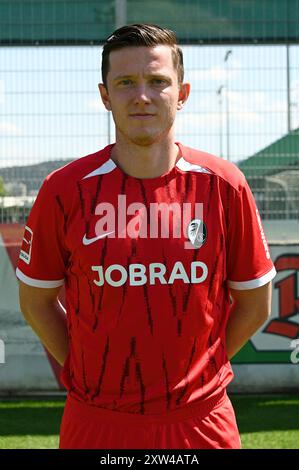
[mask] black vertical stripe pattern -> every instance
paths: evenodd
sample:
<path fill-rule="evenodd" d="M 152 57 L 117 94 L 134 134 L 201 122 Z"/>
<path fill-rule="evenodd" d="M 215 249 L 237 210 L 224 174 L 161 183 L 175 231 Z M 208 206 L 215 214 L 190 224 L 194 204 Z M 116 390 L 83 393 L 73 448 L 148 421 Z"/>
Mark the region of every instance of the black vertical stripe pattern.
<path fill-rule="evenodd" d="M 227 261 L 226 262 L 227 258 L 227 254 L 225 253 L 224 252 L 222 259 L 222 272 L 225 279 L 227 278 L 227 269 L 226 265 Z M 224 246 L 223 249 L 226 249 L 226 246 Z"/>
<path fill-rule="evenodd" d="M 187 172 L 186 174 L 185 181 L 185 195 L 188 195 L 189 193 L 190 188 L 191 184 L 191 181 L 192 177 L 191 172 Z"/>
<path fill-rule="evenodd" d="M 121 399 L 123 395 L 125 390 L 125 382 L 128 377 L 129 377 L 130 371 L 130 357 L 127 357 L 125 361 L 123 372 L 120 383 L 120 397 Z"/>
<path fill-rule="evenodd" d="M 153 321 L 149 299 L 148 292 L 147 283 L 143 285 L 144 294 L 146 305 L 146 310 L 148 322 L 149 327 L 152 335 L 153 335 Z M 141 192 L 144 202 L 145 206 L 148 211 L 148 205 L 146 193 L 145 188 L 143 182 L 139 179 Z M 147 217 L 147 221 L 149 224 L 149 217 Z"/>
<path fill-rule="evenodd" d="M 136 364 L 136 377 L 139 382 L 140 386 L 140 396 L 141 394 L 140 401 L 140 414 L 144 414 L 145 412 L 145 405 L 144 407 L 145 401 L 145 387 L 143 381 L 140 363 L 138 361 Z"/>
<path fill-rule="evenodd" d="M 72 269 L 73 267 L 73 263 L 71 260 L 69 267 L 69 271 L 74 277 L 76 281 L 77 289 L 77 304 L 75 310 L 76 315 L 78 316 L 80 309 L 80 303 L 79 286 L 79 278 L 75 272 L 74 273 Z"/>
<path fill-rule="evenodd" d="M 127 178 L 128 176 L 124 173 L 122 177 L 122 181 L 121 185 L 120 194 L 123 195 L 125 194 L 125 189 Z"/>
<path fill-rule="evenodd" d="M 131 345 L 130 343 L 131 349 L 130 354 L 130 358 L 134 357 L 135 359 L 136 355 L 136 337 L 132 337 L 131 340 Z"/>
<path fill-rule="evenodd" d="M 74 384 L 74 372 L 72 359 L 69 364 L 69 373 L 70 383 L 69 392 L 71 392 L 75 389 Z M 67 314 L 67 325 L 68 341 L 70 345 L 72 341 L 72 330 L 73 326 L 72 323 L 72 319 Z"/>
<path fill-rule="evenodd" d="M 145 207 L 146 207 L 148 213 L 148 204 L 146 192 L 144 185 L 142 181 L 143 180 L 139 180 L 140 187 L 141 193 Z M 149 227 L 150 223 L 150 217 L 147 217 L 147 224 Z"/>
<path fill-rule="evenodd" d="M 123 283 L 122 290 L 122 297 L 121 304 L 119 310 L 118 317 L 119 321 L 122 315 L 123 310 L 126 296 L 127 291 L 127 287 L 126 282 L 124 285 Z"/>
<path fill-rule="evenodd" d="M 101 391 L 101 388 L 104 376 L 106 369 L 107 363 L 107 359 L 109 352 L 110 348 L 109 341 L 109 337 L 107 337 L 107 338 L 104 351 L 102 356 L 101 367 L 98 383 L 97 387 L 94 394 L 93 393 L 92 399 L 100 395 Z"/>
<path fill-rule="evenodd" d="M 127 283 L 124 283 L 122 287 L 122 298 L 120 307 L 118 315 L 118 319 L 120 319 L 121 318 L 124 305 L 127 291 Z M 122 178 L 120 192 L 121 196 L 125 194 L 125 189 L 128 176 L 124 173 L 123 172 Z M 133 246 L 132 248 L 131 257 L 133 253 Z"/>
<path fill-rule="evenodd" d="M 108 237 L 105 237 L 104 242 L 104 243 L 101 255 L 100 264 L 102 267 L 103 265 L 104 267 L 105 259 L 107 252 Z"/>
<path fill-rule="evenodd" d="M 87 220 L 85 222 L 85 230 L 86 236 L 90 236 L 90 222 L 91 221 Z"/>
<path fill-rule="evenodd" d="M 85 205 L 80 182 L 77 182 L 77 189 L 78 189 L 80 205 L 81 213 L 82 218 L 85 219 Z"/>
<path fill-rule="evenodd" d="M 218 266 L 220 262 L 222 250 L 224 249 L 224 235 L 221 233 L 219 243 L 219 249 L 215 256 L 213 269 L 210 277 L 208 289 L 207 298 L 212 304 L 217 306 L 216 299 L 219 292 L 213 289 L 215 276 L 218 270 Z M 213 345 L 212 331 L 208 339 L 208 343 L 209 347 L 208 352 L 208 361 L 209 365 L 214 371 L 218 376 L 219 382 L 221 383 L 220 371 L 217 368 L 217 363 L 213 354 L 210 353 L 210 349 Z M 205 313 L 206 314 L 207 309 L 210 302 L 206 302 Z M 202 382 L 203 387 L 204 376 L 202 374 L 201 378 Z M 215 299 L 212 299 L 212 293 L 214 293 Z M 218 307 L 219 309 L 219 304 Z"/>
<path fill-rule="evenodd" d="M 169 380 L 168 375 L 167 364 L 164 356 L 163 354 L 162 362 L 164 374 L 166 391 L 166 407 L 168 411 L 170 408 L 171 398 L 171 394 L 169 384 Z"/>
<path fill-rule="evenodd" d="M 75 390 L 74 383 L 74 372 L 73 367 L 74 366 L 70 365 L 70 374 L 69 372 L 70 382 L 69 393 L 73 392 Z"/>
<path fill-rule="evenodd" d="M 98 310 L 96 310 L 95 315 L 94 323 L 92 328 L 93 332 L 95 332 L 98 326 L 99 316 Z M 101 296 L 101 293 L 100 294 Z"/>
<path fill-rule="evenodd" d="M 95 308 L 95 297 L 94 293 L 92 289 L 92 281 L 89 279 L 88 278 L 89 291 L 92 303 L 92 312 L 94 312 Z"/>
<path fill-rule="evenodd" d="M 167 285 L 168 287 L 170 299 L 171 299 L 172 311 L 174 317 L 177 317 L 177 304 L 175 296 L 173 293 L 172 289 L 172 285 L 168 283 Z M 163 251 L 163 263 L 167 268 L 167 261 L 165 256 L 164 249 Z"/>
<path fill-rule="evenodd" d="M 214 354 L 212 354 L 211 355 L 210 350 L 208 350 L 209 363 L 212 368 L 213 368 L 215 372 L 218 376 L 220 383 L 221 383 L 220 371 L 218 370 L 217 369 L 217 363 L 215 359 Z M 213 346 L 213 342 L 212 333 L 210 333 L 208 340 L 209 345 L 209 349 Z"/>
<path fill-rule="evenodd" d="M 228 183 L 226 189 L 226 194 L 225 209 L 224 207 L 225 213 L 225 221 L 227 233 L 226 239 L 226 243 L 225 247 L 228 256 L 228 252 L 229 246 L 231 241 L 229 235 L 229 226 L 230 220 L 229 222 L 230 212 L 230 207 L 231 203 L 230 199 L 231 195 L 231 187 Z M 223 256 L 223 272 L 226 276 L 227 274 L 227 269 L 228 271 L 227 264 L 227 256 Z"/>
<path fill-rule="evenodd" d="M 87 397 L 89 393 L 89 389 L 87 384 L 86 371 L 85 363 L 84 352 L 82 348 L 81 354 L 82 370 L 82 375 L 83 383 L 85 391 L 85 400 L 87 400 Z"/>
<path fill-rule="evenodd" d="M 214 355 L 210 354 L 209 350 L 208 352 L 209 360 L 210 365 L 214 370 L 217 375 L 218 375 L 219 381 L 221 384 L 220 372 L 221 371 L 217 370 L 217 365 Z"/>
<path fill-rule="evenodd" d="M 177 183 L 176 189 L 177 193 L 177 197 L 180 197 L 180 203 L 182 204 L 185 202 L 189 202 L 189 192 L 190 186 L 191 176 L 189 172 L 188 172 L 183 175 L 185 176 L 179 175 L 176 179 L 176 185 Z"/>
<path fill-rule="evenodd" d="M 187 391 L 189 384 L 188 376 L 192 363 L 196 348 L 197 338 L 195 337 L 190 355 L 185 373 L 185 386 L 184 386 L 176 400 L 176 405 L 179 406 L 181 401 L 183 397 Z"/>
<path fill-rule="evenodd" d="M 130 346 L 130 353 L 128 357 L 126 358 L 120 382 L 120 399 L 123 395 L 125 390 L 125 382 L 128 377 L 129 377 L 130 369 L 130 360 L 133 358 L 137 359 L 136 358 L 136 338 L 132 336 Z"/>
<path fill-rule="evenodd" d="M 213 192 L 215 184 L 215 178 L 213 174 L 212 176 L 210 176 L 209 194 L 208 195 L 207 199 L 208 203 L 207 210 L 207 216 L 209 215 L 211 204 L 210 205 L 212 198 Z"/>
<path fill-rule="evenodd" d="M 94 215 L 98 199 L 101 189 L 101 188 L 103 177 L 101 174 L 98 178 L 97 184 L 96 187 L 96 191 L 94 197 L 92 198 L 91 205 L 91 214 Z"/>
<path fill-rule="evenodd" d="M 153 335 L 153 326 L 154 328 L 153 321 L 149 300 L 147 287 L 145 283 L 143 286 L 145 300 L 146 306 L 147 319 L 151 334 Z"/>
<path fill-rule="evenodd" d="M 127 267 L 129 267 L 134 256 L 136 256 L 136 250 L 137 252 L 136 244 L 137 246 L 136 239 L 132 239 L 131 242 L 131 253 L 127 260 Z M 119 320 L 120 319 L 123 309 L 126 296 L 127 292 L 127 283 L 124 283 L 122 287 L 122 298 L 118 316 Z"/>
<path fill-rule="evenodd" d="M 201 384 L 201 388 L 203 389 L 205 385 L 204 370 L 200 377 Z"/>
<path fill-rule="evenodd" d="M 130 259 L 132 259 L 135 255 L 136 257 L 137 249 L 137 241 L 136 239 L 132 239 L 131 242 L 132 251 L 131 254 Z"/>
<path fill-rule="evenodd" d="M 188 304 L 191 292 L 192 286 L 191 282 L 188 284 L 187 291 L 184 295 L 183 300 L 183 313 L 186 314 L 188 306 Z M 193 255 L 192 262 L 194 262 L 197 260 L 198 250 L 199 249 L 194 249 Z"/>
<path fill-rule="evenodd" d="M 143 183 L 142 180 L 139 180 L 141 192 L 146 208 L 148 208 L 147 201 L 146 191 Z"/>
<path fill-rule="evenodd" d="M 77 305 L 76 314 L 78 315 L 80 311 L 80 275 L 76 275 L 77 287 L 78 297 L 78 301 Z M 81 269 L 80 263 L 77 264 L 80 266 L 78 266 L 81 272 L 82 272 L 82 267 Z"/>
<path fill-rule="evenodd" d="M 226 198 L 225 204 L 226 202 L 225 212 L 225 216 L 227 227 L 229 226 L 229 218 L 230 200 L 231 187 L 228 183 L 227 185 Z"/>
<path fill-rule="evenodd" d="M 172 291 L 172 288 L 170 284 L 168 284 L 170 297 L 172 306 L 172 312 L 174 317 L 177 317 L 177 306 L 176 299 Z M 164 264 L 165 266 L 165 261 Z"/>
<path fill-rule="evenodd" d="M 82 272 L 82 273 L 85 277 L 87 281 L 89 289 L 89 295 L 91 300 L 92 306 L 92 310 L 90 311 L 94 312 L 95 306 L 95 297 L 94 293 L 92 289 L 92 282 L 89 278 L 87 274 L 83 269 Z"/>
<path fill-rule="evenodd" d="M 102 309 L 102 303 L 104 291 L 104 289 L 105 283 L 104 285 L 100 287 L 99 294 L 98 305 L 96 310 L 95 311 L 95 318 L 93 327 L 93 331 L 97 330 L 99 318 L 99 313 Z M 103 266 L 103 270 L 104 268 L 104 263 L 107 251 L 107 249 L 108 237 L 105 237 L 103 248 L 101 254 L 100 265 Z"/>
<path fill-rule="evenodd" d="M 214 265 L 210 278 L 208 289 L 207 300 L 209 300 L 214 306 L 215 304 L 218 293 L 219 292 L 214 289 L 213 290 L 214 283 L 214 279 L 218 270 L 218 266 L 220 262 L 221 257 L 221 253 L 223 249 L 224 240 L 224 236 L 222 233 L 220 236 L 219 248 L 219 252 L 216 254 L 215 259 Z M 209 346 L 211 347 L 213 343 L 213 341 L 211 336 L 210 334 L 209 341 Z M 205 314 L 206 314 L 209 303 L 210 302 L 206 302 L 205 310 Z M 212 293 L 214 292 L 215 299 L 212 299 Z"/>
<path fill-rule="evenodd" d="M 224 344 L 222 339 L 221 338 L 220 344 L 224 355 L 226 355 L 226 348 Z"/>
<path fill-rule="evenodd" d="M 182 334 L 182 320 L 180 319 L 178 319 L 177 324 L 177 333 L 180 338 Z"/>
<path fill-rule="evenodd" d="M 62 213 L 64 222 L 63 230 L 65 235 L 67 231 L 67 215 L 64 209 L 64 208 L 63 204 L 59 195 L 56 195 L 56 201 Z"/>
<path fill-rule="evenodd" d="M 219 252 L 216 255 L 214 265 L 210 278 L 208 290 L 208 299 L 211 300 L 211 294 L 213 291 L 214 279 L 216 274 L 218 270 L 218 266 L 221 258 L 221 254 L 224 248 L 224 237 L 222 233 L 220 236 L 219 248 Z"/>
<path fill-rule="evenodd" d="M 124 283 L 122 287 L 122 298 L 118 316 L 119 320 L 120 319 L 123 309 L 127 291 L 127 283 Z M 127 179 L 128 176 L 124 173 L 123 172 L 122 178 L 120 192 L 121 196 L 125 194 L 125 190 Z M 132 247 L 132 250 L 130 259 L 132 257 L 134 249 L 133 245 Z M 129 259 L 128 261 L 129 264 Z"/>
<path fill-rule="evenodd" d="M 77 187 L 79 194 L 80 207 L 81 211 L 81 215 L 85 222 L 85 231 L 88 236 L 89 233 L 89 223 L 87 218 L 86 217 L 86 208 L 84 199 L 82 189 L 80 182 L 77 182 Z"/>

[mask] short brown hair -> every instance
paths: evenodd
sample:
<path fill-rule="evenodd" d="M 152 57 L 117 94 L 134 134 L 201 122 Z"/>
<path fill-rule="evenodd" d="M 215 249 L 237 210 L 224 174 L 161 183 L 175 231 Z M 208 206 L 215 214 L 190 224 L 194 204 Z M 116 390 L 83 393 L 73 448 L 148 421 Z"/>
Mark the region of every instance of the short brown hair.
<path fill-rule="evenodd" d="M 102 56 L 102 81 L 107 89 L 107 76 L 109 69 L 109 55 L 111 51 L 121 49 L 127 47 L 154 47 L 160 45 L 169 45 L 172 49 L 172 54 L 174 67 L 177 69 L 179 83 L 183 82 L 184 75 L 183 56 L 182 51 L 178 44 L 176 36 L 174 32 L 168 29 L 151 24 L 133 24 L 131 25 L 123 26 L 112 33 L 106 40 L 103 47 Z"/>

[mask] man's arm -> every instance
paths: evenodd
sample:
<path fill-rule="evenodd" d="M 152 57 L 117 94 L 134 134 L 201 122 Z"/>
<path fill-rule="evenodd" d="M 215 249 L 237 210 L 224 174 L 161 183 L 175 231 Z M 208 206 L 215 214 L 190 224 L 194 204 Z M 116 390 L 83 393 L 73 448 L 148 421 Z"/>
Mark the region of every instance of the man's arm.
<path fill-rule="evenodd" d="M 19 285 L 20 307 L 25 319 L 33 329 L 49 352 L 53 355 L 58 362 L 63 366 L 68 353 L 68 340 L 66 316 L 63 308 L 57 298 L 60 288 L 39 288 L 30 286 L 20 281 Z"/>
<path fill-rule="evenodd" d="M 240 290 L 230 289 L 231 294 L 233 301 L 226 331 L 226 345 L 228 358 L 231 359 L 242 347 L 248 340 L 263 324 L 269 317 L 271 312 L 271 297 L 272 291 L 270 283 L 258 288 L 247 290 Z"/>

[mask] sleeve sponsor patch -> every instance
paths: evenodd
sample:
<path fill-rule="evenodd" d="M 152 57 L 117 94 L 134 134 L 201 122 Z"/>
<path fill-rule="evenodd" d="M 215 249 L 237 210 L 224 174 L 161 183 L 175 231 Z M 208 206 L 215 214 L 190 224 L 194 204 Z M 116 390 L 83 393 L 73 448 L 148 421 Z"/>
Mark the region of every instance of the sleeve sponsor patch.
<path fill-rule="evenodd" d="M 33 231 L 27 226 L 25 226 L 24 236 L 20 253 L 20 259 L 22 259 L 25 263 L 29 265 L 31 257 L 32 246 L 33 236 Z"/>

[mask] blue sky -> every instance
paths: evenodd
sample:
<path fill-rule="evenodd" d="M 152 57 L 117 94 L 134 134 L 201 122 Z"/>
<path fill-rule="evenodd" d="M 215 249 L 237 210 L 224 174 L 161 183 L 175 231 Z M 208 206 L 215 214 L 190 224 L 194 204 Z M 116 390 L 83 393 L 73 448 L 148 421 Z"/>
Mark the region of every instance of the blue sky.
<path fill-rule="evenodd" d="M 65 47 L 4 47 L 0 48 L 0 166 L 22 165 L 47 160 L 72 159 L 94 152 L 114 139 L 112 120 L 110 136 L 108 130 L 108 114 L 100 103 L 97 87 L 100 77 L 101 48 L 95 46 Z M 254 46 L 183 46 L 186 80 L 191 82 L 191 94 L 184 110 L 177 114 L 177 139 L 185 144 L 209 152 L 227 157 L 226 105 L 229 104 L 229 159 L 235 162 L 250 156 L 283 135 L 287 132 L 286 46 Z M 290 46 L 290 76 L 292 129 L 299 127 L 299 46 Z M 226 63 L 223 58 L 228 50 L 232 51 Z M 217 91 L 222 85 L 221 102 Z"/>

